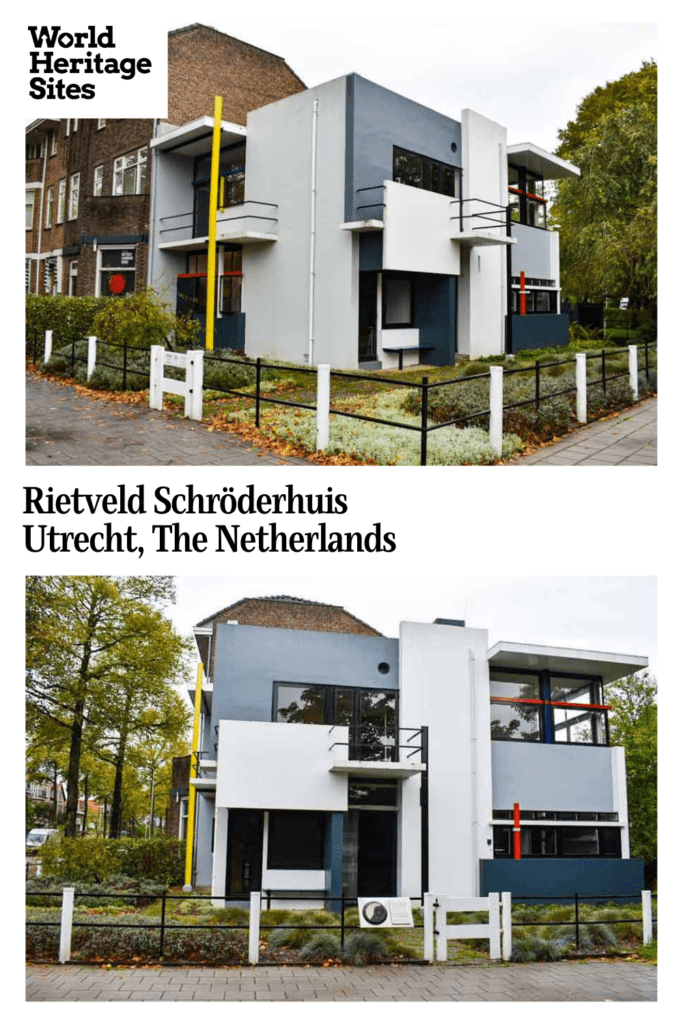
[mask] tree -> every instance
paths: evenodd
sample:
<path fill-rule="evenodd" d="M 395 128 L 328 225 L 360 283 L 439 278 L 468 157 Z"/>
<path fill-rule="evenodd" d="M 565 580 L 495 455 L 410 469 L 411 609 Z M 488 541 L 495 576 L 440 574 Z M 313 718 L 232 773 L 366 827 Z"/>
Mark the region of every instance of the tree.
<path fill-rule="evenodd" d="M 59 576 L 29 578 L 27 585 L 26 633 L 27 637 L 27 725 L 36 737 L 49 727 L 56 728 L 68 750 L 66 770 L 67 796 L 65 836 L 76 835 L 80 767 L 86 729 L 90 738 L 101 736 L 107 727 L 107 717 L 115 705 L 122 673 L 135 673 L 144 687 L 146 664 L 154 664 L 156 671 L 164 657 L 169 674 L 175 673 L 180 639 L 161 612 L 161 606 L 174 597 L 172 577 Z"/>
<path fill-rule="evenodd" d="M 561 179 L 557 184 L 557 194 L 551 208 L 551 224 L 559 228 L 564 293 L 579 301 L 602 301 L 604 294 L 629 296 L 633 308 L 651 308 L 656 304 L 657 286 L 656 206 L 657 164 L 656 64 L 649 63 L 618 81 L 598 89 L 583 101 L 578 110 L 576 119 L 560 132 L 558 155 L 580 166 L 582 177 Z"/>
<path fill-rule="evenodd" d="M 612 745 L 625 747 L 625 753 L 631 849 L 632 855 L 652 862 L 657 856 L 657 708 L 656 704 L 657 684 L 655 678 L 646 673 L 626 677 L 606 686 L 606 697 L 612 708 L 610 715 L 610 738 Z"/>

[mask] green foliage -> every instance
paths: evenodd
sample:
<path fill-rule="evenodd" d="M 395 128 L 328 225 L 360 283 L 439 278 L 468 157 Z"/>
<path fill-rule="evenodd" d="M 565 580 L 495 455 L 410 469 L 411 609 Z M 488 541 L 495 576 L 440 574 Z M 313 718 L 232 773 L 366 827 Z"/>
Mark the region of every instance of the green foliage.
<path fill-rule="evenodd" d="M 72 959 L 127 962 L 136 957 L 159 960 L 160 930 L 160 918 L 149 918 L 150 928 L 138 929 L 109 928 L 105 927 L 85 928 L 74 926 L 72 946 Z M 164 937 L 164 961 L 189 960 L 193 962 L 230 963 L 245 963 L 248 955 L 248 941 L 246 933 L 237 931 L 214 931 L 207 929 L 177 931 L 169 928 Z M 97 924 L 118 923 L 117 919 L 104 917 Z"/>
<path fill-rule="evenodd" d="M 250 917 L 249 912 L 246 908 L 231 906 L 228 907 L 212 909 L 211 916 L 211 921 L 217 924 L 234 925 L 243 925 L 248 926 Z M 203 912 L 200 909 L 199 913 Z"/>
<path fill-rule="evenodd" d="M 145 879 L 135 879 L 120 875 L 110 875 L 104 882 L 97 882 L 90 879 L 76 881 L 68 877 L 44 877 L 27 881 L 26 886 L 27 895 L 26 900 L 27 907 L 61 907 L 63 887 L 74 886 L 78 898 L 76 907 L 102 907 L 109 910 L 113 907 L 128 908 L 145 906 L 157 900 L 165 889 L 164 885 Z M 36 892 L 55 894 L 43 896 L 31 895 Z M 82 891 L 91 894 L 87 897 L 78 896 Z M 119 898 L 111 894 L 121 894 Z"/>
<path fill-rule="evenodd" d="M 277 928 L 271 932 L 269 940 L 269 945 L 275 949 L 284 947 L 292 949 L 300 949 L 304 947 L 309 940 L 312 932 L 306 928 Z"/>
<path fill-rule="evenodd" d="M 606 686 L 606 698 L 612 707 L 610 718 L 610 740 L 612 745 L 625 747 L 626 775 L 628 798 L 631 856 L 651 861 L 657 857 L 657 684 L 655 677 L 645 674 L 626 677 Z"/>
<path fill-rule="evenodd" d="M 196 346 L 200 328 L 198 321 L 177 315 L 151 291 L 137 292 L 124 298 L 112 298 L 99 310 L 92 323 L 92 332 L 103 341 L 118 345 L 128 344 L 148 348 L 154 345 L 162 345 L 169 339 L 173 339 L 173 347 L 182 349 Z"/>
<path fill-rule="evenodd" d="M 310 940 L 301 949 L 302 959 L 311 962 L 321 962 L 341 956 L 341 947 L 339 939 L 335 934 L 331 932 L 322 931 L 312 933 Z"/>
<path fill-rule="evenodd" d="M 344 960 L 356 966 L 364 966 L 373 962 L 387 958 L 388 950 L 384 938 L 375 931 L 367 930 L 353 933 L 346 941 L 343 952 Z"/>
<path fill-rule="evenodd" d="M 118 875 L 153 882 L 165 887 L 182 883 L 184 871 L 184 842 L 166 837 L 155 837 L 151 839 L 58 838 L 52 837 L 44 846 L 42 852 L 43 875 L 46 879 L 57 878 L 67 884 L 82 882 L 104 883 Z"/>
<path fill-rule="evenodd" d="M 550 940 L 532 936 L 526 937 L 522 936 L 512 942 L 511 957 L 512 962 L 524 963 L 531 962 L 553 962 L 562 959 L 568 949 L 567 939 Z"/>
<path fill-rule="evenodd" d="M 112 300 L 108 298 L 26 295 L 26 327 L 27 339 L 33 330 L 38 331 L 39 351 L 42 352 L 42 342 L 45 331 L 51 329 L 58 336 L 70 337 L 74 334 L 78 337 L 84 337 L 96 333 L 93 328 L 94 319 Z"/>

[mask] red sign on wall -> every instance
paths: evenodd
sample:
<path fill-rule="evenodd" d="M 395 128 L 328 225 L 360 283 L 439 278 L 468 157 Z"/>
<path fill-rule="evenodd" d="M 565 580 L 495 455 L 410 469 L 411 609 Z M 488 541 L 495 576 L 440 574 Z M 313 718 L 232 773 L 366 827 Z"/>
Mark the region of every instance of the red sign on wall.
<path fill-rule="evenodd" d="M 125 291 L 126 285 L 126 280 L 123 274 L 118 273 L 116 274 L 112 274 L 108 279 L 108 284 L 109 290 L 112 294 L 117 295 L 121 294 Z"/>

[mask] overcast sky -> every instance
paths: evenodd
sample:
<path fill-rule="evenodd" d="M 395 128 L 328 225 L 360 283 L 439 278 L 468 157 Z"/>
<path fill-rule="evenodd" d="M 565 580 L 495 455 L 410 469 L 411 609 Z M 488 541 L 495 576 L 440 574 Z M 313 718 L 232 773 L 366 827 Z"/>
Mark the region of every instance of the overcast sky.
<path fill-rule="evenodd" d="M 244 577 L 177 577 L 178 603 L 169 612 L 178 629 L 186 635 L 198 621 L 247 596 L 287 595 L 339 605 L 389 637 L 397 637 L 400 620 L 430 622 L 437 618 L 465 619 L 469 626 L 489 629 L 490 646 L 500 640 L 583 648 L 608 652 L 649 656 L 653 665 L 656 658 L 656 583 L 653 577 L 462 577 L 451 580 L 444 578 L 383 576 L 304 577 L 262 576 Z"/>
<path fill-rule="evenodd" d="M 500 21 L 500 5 L 476 4 L 477 21 L 456 21 L 457 5 L 429 4 L 427 9 L 414 4 L 398 7 L 350 0 L 325 17 L 320 6 L 294 0 L 288 4 L 266 5 L 240 5 L 239 10 L 224 4 L 205 3 L 197 10 L 174 2 L 154 10 L 154 15 L 166 29 L 177 28 L 196 20 L 282 56 L 309 87 L 353 71 L 456 119 L 469 107 L 507 127 L 509 144 L 531 141 L 550 151 L 557 145 L 556 132 L 574 116 L 578 103 L 593 89 L 639 68 L 644 60 L 658 57 L 656 25 L 651 23 L 577 22 L 546 22 L 538 19 L 549 13 L 544 7 L 522 6 L 515 21 Z M 604 4 L 595 6 L 605 19 L 610 9 L 626 12 L 625 4 L 617 8 Z M 502 17 L 510 17 L 513 9 L 508 4 Z"/>

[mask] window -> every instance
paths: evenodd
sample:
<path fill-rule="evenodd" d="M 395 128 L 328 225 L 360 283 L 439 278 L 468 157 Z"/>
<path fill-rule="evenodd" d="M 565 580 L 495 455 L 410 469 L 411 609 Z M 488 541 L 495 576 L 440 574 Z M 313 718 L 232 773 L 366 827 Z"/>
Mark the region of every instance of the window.
<path fill-rule="evenodd" d="M 69 200 L 68 211 L 68 219 L 73 220 L 77 218 L 78 214 L 79 200 L 80 174 L 77 173 L 70 176 Z"/>
<path fill-rule="evenodd" d="M 327 815 L 323 812 L 309 811 L 270 811 L 269 816 L 267 865 L 269 869 L 316 870 L 324 870 L 324 845 Z"/>
<path fill-rule="evenodd" d="M 54 199 L 54 186 L 50 186 L 47 191 L 46 202 L 45 229 L 51 228 L 52 224 Z"/>
<path fill-rule="evenodd" d="M 28 143 L 26 146 L 26 159 L 29 160 L 39 159 L 42 155 L 42 142 L 38 142 L 34 143 Z"/>
<path fill-rule="evenodd" d="M 383 308 L 383 327 L 411 327 L 413 323 L 413 294 L 412 279 L 405 277 L 392 277 L 385 275 L 382 292 Z"/>
<path fill-rule="evenodd" d="M 135 290 L 135 275 L 136 255 L 135 248 L 101 248 L 98 252 L 98 296 L 124 296 L 132 294 Z"/>
<path fill-rule="evenodd" d="M 206 314 L 207 281 L 207 258 L 205 254 L 197 255 L 193 254 L 188 257 L 186 274 L 178 275 L 177 308 L 178 314 Z M 241 312 L 242 268 L 242 252 L 225 250 L 223 257 L 223 274 L 218 277 L 219 297 L 218 304 L 222 317 Z"/>
<path fill-rule="evenodd" d="M 525 288 L 526 303 L 525 308 L 527 315 L 539 314 L 543 313 L 548 314 L 555 314 L 558 312 L 557 305 L 557 292 L 553 291 L 537 290 L 529 287 L 527 282 Z M 516 288 L 513 284 L 513 290 L 512 313 L 519 313 L 521 309 L 519 288 Z"/>
<path fill-rule="evenodd" d="M 112 194 L 116 196 L 127 195 L 144 194 L 146 190 L 147 170 L 147 161 L 148 153 L 147 148 L 143 148 L 118 158 L 114 162 L 114 170 Z"/>
<path fill-rule="evenodd" d="M 44 293 L 48 295 L 54 295 L 58 293 L 59 287 L 59 266 L 57 257 L 50 257 L 45 260 L 44 267 Z"/>
<path fill-rule="evenodd" d="M 35 190 L 30 190 L 26 192 L 25 207 L 26 215 L 26 230 L 28 231 L 33 229 L 33 224 L 35 204 Z"/>
<path fill-rule="evenodd" d="M 393 181 L 456 198 L 460 197 L 460 169 L 431 158 L 394 147 L 393 152 Z"/>
<path fill-rule="evenodd" d="M 546 212 L 547 200 L 544 194 L 545 186 L 543 176 L 524 167 L 509 164 L 508 173 L 508 188 L 509 204 L 512 209 L 512 220 L 524 224 L 545 229 L 547 225 Z"/>
<path fill-rule="evenodd" d="M 551 675 L 549 671 L 530 672 L 492 667 L 490 672 L 491 738 L 497 740 L 515 740 L 575 744 L 609 745 L 607 707 L 603 702 L 602 683 L 601 678 L 572 675 Z"/>
<path fill-rule="evenodd" d="M 57 154 L 57 133 L 55 129 L 51 129 L 48 133 L 48 151 L 50 156 L 53 156 Z"/>
<path fill-rule="evenodd" d="M 523 858 L 536 857 L 621 858 L 621 833 L 618 827 L 605 828 L 561 827 L 521 827 L 521 853 Z M 494 858 L 513 858 L 513 831 L 511 826 L 494 826 Z"/>
<path fill-rule="evenodd" d="M 277 688 L 276 721 L 291 723 L 325 724 L 325 695 L 323 687 L 317 686 L 294 686 L 280 683 Z"/>
<path fill-rule="evenodd" d="M 65 218 L 66 196 L 66 179 L 61 179 L 58 184 L 58 193 L 57 216 L 57 224 L 62 224 Z"/>
<path fill-rule="evenodd" d="M 104 169 L 104 165 L 100 165 L 94 169 L 93 196 L 101 196 L 103 191 Z"/>
<path fill-rule="evenodd" d="M 78 294 L 77 290 L 78 272 L 78 260 L 71 260 L 69 266 L 69 278 L 68 293 L 70 296 L 74 296 Z"/>
<path fill-rule="evenodd" d="M 99 130 L 103 129 L 106 125 L 106 119 L 98 119 L 97 126 L 97 130 Z"/>

